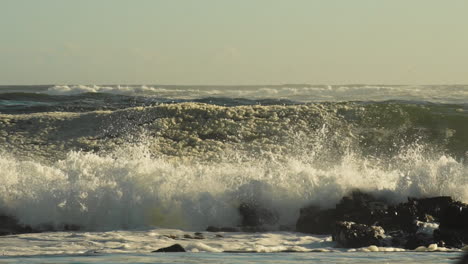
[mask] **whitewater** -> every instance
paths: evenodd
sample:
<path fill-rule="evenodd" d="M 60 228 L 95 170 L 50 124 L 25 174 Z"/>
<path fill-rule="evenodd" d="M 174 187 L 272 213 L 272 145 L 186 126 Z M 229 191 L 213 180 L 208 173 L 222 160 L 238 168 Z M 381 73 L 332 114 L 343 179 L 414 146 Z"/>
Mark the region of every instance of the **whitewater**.
<path fill-rule="evenodd" d="M 330 236 L 318 236 L 293 232 L 301 208 L 313 203 L 329 209 L 351 190 L 360 189 L 395 203 L 406 201 L 408 197 L 450 196 L 468 204 L 468 85 L 387 86 L 383 85 L 291 85 L 238 86 L 112 85 L 1 86 L 0 92 L 0 212 L 15 216 L 22 223 L 39 229 L 52 227 L 60 231 L 0 237 L 0 263 L 57 263 L 64 262 L 87 263 L 184 263 L 295 262 L 314 261 L 341 263 L 451 263 L 460 253 L 445 249 L 426 249 L 431 252 L 410 252 L 397 248 L 338 249 Z M 253 201 L 277 212 L 278 221 L 262 233 L 209 233 L 204 230 L 209 226 L 239 226 L 241 219 L 238 209 L 241 203 Z M 168 254 L 156 255 L 150 251 L 177 243 L 191 252 L 176 256 Z M 79 231 L 66 231 L 65 225 L 79 226 Z M 204 239 L 197 239 L 194 232 L 201 232 Z"/>

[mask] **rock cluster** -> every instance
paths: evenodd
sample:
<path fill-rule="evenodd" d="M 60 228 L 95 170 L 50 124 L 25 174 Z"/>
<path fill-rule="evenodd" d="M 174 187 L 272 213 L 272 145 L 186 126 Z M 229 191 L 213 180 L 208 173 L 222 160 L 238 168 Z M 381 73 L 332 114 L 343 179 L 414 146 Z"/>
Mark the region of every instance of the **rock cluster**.
<path fill-rule="evenodd" d="M 333 239 L 342 247 L 362 247 L 371 245 L 401 247 L 409 249 L 436 244 L 447 247 L 460 248 L 468 243 L 468 205 L 454 200 L 450 197 L 445 196 L 426 198 L 408 198 L 407 202 L 394 205 L 388 203 L 369 194 L 358 191 L 354 191 L 349 195 L 345 197 L 332 209 L 325 209 L 312 205 L 301 209 L 299 218 L 296 224 L 296 231 L 315 234 L 333 234 Z"/>

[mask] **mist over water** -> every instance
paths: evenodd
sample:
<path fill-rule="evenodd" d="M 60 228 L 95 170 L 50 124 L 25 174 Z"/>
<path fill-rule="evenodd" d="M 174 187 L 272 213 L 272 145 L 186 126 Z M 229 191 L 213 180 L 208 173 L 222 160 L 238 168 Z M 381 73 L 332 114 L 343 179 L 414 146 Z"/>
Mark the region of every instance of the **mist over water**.
<path fill-rule="evenodd" d="M 212 99 L 211 104 L 203 103 L 184 101 L 84 112 L 42 112 L 14 115 L 0 113 L 0 177 L 3 184 L 0 188 L 0 208 L 16 216 L 24 223 L 33 225 L 52 224 L 59 228 L 65 223 L 82 225 L 86 230 L 101 230 L 139 228 L 153 226 L 195 230 L 201 230 L 210 225 L 221 226 L 236 226 L 241 222 L 237 207 L 243 202 L 253 202 L 274 210 L 279 216 L 279 225 L 293 225 L 298 217 L 300 207 L 313 203 L 330 208 L 345 194 L 356 188 L 372 192 L 394 203 L 406 200 L 408 196 L 417 197 L 447 195 L 468 203 L 468 171 L 466 162 L 468 127 L 467 104 L 444 104 L 421 101 L 413 102 L 392 101 L 376 102 L 330 102 L 279 104 L 269 101 L 271 105 L 257 105 L 258 99 L 236 99 L 226 96 Z M 64 100 L 77 95 L 63 95 Z M 142 98 L 155 100 L 150 95 Z"/>

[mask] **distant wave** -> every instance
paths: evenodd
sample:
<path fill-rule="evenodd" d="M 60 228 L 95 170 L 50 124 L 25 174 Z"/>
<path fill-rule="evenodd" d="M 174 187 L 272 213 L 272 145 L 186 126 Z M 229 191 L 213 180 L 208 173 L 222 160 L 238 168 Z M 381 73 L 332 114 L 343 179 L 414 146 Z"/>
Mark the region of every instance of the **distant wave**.
<path fill-rule="evenodd" d="M 57 85 L 47 89 L 45 92 L 52 95 L 73 95 L 85 93 L 107 93 L 137 96 L 152 96 L 175 99 L 193 99 L 211 97 L 242 98 L 251 99 L 283 99 L 301 102 L 340 101 L 349 101 L 370 100 L 374 101 L 395 100 L 428 101 L 442 103 L 464 103 L 468 102 L 468 85 L 423 85 L 419 86 L 413 85 L 409 86 L 375 85 L 301 85 L 243 86 L 169 86 L 157 85 L 127 86 L 115 85 L 117 86 Z"/>

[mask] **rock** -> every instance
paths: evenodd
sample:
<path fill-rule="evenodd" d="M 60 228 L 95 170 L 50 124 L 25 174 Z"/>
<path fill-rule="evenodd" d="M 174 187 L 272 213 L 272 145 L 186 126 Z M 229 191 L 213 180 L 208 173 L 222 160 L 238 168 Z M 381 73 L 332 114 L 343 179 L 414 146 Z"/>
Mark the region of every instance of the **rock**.
<path fill-rule="evenodd" d="M 204 234 L 200 232 L 196 232 L 195 234 L 194 232 L 194 239 L 205 239 L 204 235 L 202 235 Z"/>
<path fill-rule="evenodd" d="M 373 196 L 369 194 L 362 192 L 358 190 L 354 190 L 348 195 L 342 198 L 340 202 L 336 206 L 337 216 L 339 221 L 351 221 L 368 225 L 373 225 L 384 215 L 386 210 L 387 210 L 388 206 L 385 202 L 377 199 Z"/>
<path fill-rule="evenodd" d="M 434 244 L 434 240 L 432 236 L 424 233 L 414 233 L 407 237 L 407 241 L 405 245 L 404 246 L 405 249 L 415 250 L 417 248 L 422 246 L 427 247 L 432 244 Z"/>
<path fill-rule="evenodd" d="M 239 212 L 242 218 L 241 226 L 246 227 L 253 227 L 276 224 L 279 218 L 275 212 L 270 209 L 264 207 L 257 203 L 252 202 L 248 203 L 244 202 L 239 205 Z"/>
<path fill-rule="evenodd" d="M 0 213 L 0 236 L 17 234 L 28 233 L 34 233 L 38 232 L 29 226 L 20 224 L 16 218 L 11 216 L 10 216 Z"/>
<path fill-rule="evenodd" d="M 211 232 L 239 232 L 241 231 L 237 228 L 233 227 L 222 227 L 208 226 L 206 230 L 206 231 Z"/>
<path fill-rule="evenodd" d="M 179 244 L 175 244 L 173 245 L 168 247 L 157 249 L 159 250 L 151 251 L 154 252 L 186 252 L 186 250 Z"/>
<path fill-rule="evenodd" d="M 378 226 L 369 226 L 362 224 L 357 224 L 353 222 L 336 222 L 335 229 L 333 235 L 333 240 L 336 241 L 339 246 L 346 248 L 352 248 L 365 247 L 373 245 L 379 246 L 384 245 L 385 232 L 383 228 Z"/>
<path fill-rule="evenodd" d="M 443 215 L 446 209 L 454 203 L 453 199 L 449 196 L 437 196 L 439 197 L 421 198 L 416 199 L 410 197 L 408 203 L 414 204 L 417 210 L 417 215 L 420 220 L 424 222 L 425 215 L 430 215 L 436 219 L 440 219 Z"/>
<path fill-rule="evenodd" d="M 446 247 L 457 248 L 461 248 L 466 244 L 468 244 L 468 231 L 466 230 L 461 230 L 444 228 L 440 228 L 434 231 L 434 240 L 439 242 L 445 244 Z"/>
<path fill-rule="evenodd" d="M 294 227 L 293 226 L 285 225 L 280 225 L 278 229 L 280 230 L 278 231 L 294 231 Z"/>
<path fill-rule="evenodd" d="M 440 217 L 440 228 L 457 229 L 468 229 L 468 205 L 459 202 L 455 202 L 445 208 L 444 213 Z"/>
<path fill-rule="evenodd" d="M 187 239 L 205 239 L 205 238 L 202 233 L 198 232 L 195 232 L 193 236 L 189 234 L 184 234 L 184 236 L 183 237 Z"/>
<path fill-rule="evenodd" d="M 336 210 L 334 209 L 323 210 L 319 207 L 314 205 L 303 208 L 300 209 L 300 214 L 299 218 L 296 223 L 296 231 L 305 233 L 318 234 L 332 234 L 336 220 Z"/>
<path fill-rule="evenodd" d="M 243 226 L 245 227 L 241 227 L 241 231 L 244 232 L 251 233 L 266 232 L 269 230 L 262 226 Z"/>
<path fill-rule="evenodd" d="M 65 232 L 66 231 L 78 231 L 82 229 L 82 227 L 78 225 L 72 224 L 65 224 L 63 228 Z"/>
<path fill-rule="evenodd" d="M 386 231 L 386 240 L 378 240 L 378 243 L 411 249 L 422 247 L 426 248 L 432 244 L 450 247 L 461 248 L 468 243 L 468 205 L 454 200 L 448 196 L 444 196 L 424 198 L 408 198 L 407 202 L 394 205 L 389 205 L 384 201 L 357 190 L 342 198 L 335 208 L 325 210 L 317 206 L 312 205 L 301 209 L 299 218 L 296 224 L 296 231 L 317 234 L 328 234 L 333 233 L 340 245 L 345 247 L 366 246 L 373 241 L 377 243 L 374 237 L 380 235 L 374 227 L 378 227 Z M 361 238 L 364 241 L 358 242 Z"/>

